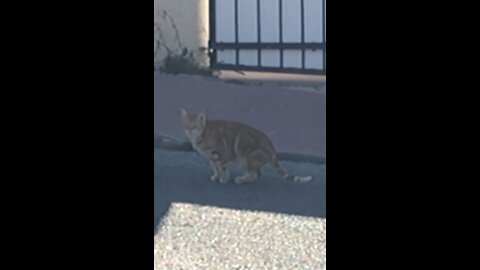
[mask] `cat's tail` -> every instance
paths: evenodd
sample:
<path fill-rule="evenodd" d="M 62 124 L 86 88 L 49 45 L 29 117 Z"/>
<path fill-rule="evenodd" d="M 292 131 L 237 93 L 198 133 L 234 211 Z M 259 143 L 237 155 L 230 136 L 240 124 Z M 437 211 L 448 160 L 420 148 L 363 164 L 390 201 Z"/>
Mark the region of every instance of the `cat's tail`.
<path fill-rule="evenodd" d="M 311 181 L 313 177 L 311 176 L 297 176 L 288 174 L 285 169 L 281 167 L 275 155 L 273 159 L 270 163 L 272 167 L 278 175 L 284 179 L 285 180 L 291 182 L 296 182 L 305 183 Z"/>

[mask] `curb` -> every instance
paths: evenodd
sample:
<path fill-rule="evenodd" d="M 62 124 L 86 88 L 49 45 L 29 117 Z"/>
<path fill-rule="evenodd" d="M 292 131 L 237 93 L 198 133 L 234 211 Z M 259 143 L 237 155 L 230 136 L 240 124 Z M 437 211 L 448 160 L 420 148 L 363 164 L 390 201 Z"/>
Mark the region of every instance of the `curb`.
<path fill-rule="evenodd" d="M 159 149 L 172 151 L 193 152 L 197 152 L 193 148 L 190 142 L 185 141 L 181 141 L 177 139 L 162 135 L 155 135 L 154 140 L 154 148 Z M 280 152 L 276 154 L 279 161 L 289 161 L 305 163 L 311 163 L 321 165 L 326 165 L 326 158 L 317 156 L 308 155 L 292 153 L 284 153 Z"/>

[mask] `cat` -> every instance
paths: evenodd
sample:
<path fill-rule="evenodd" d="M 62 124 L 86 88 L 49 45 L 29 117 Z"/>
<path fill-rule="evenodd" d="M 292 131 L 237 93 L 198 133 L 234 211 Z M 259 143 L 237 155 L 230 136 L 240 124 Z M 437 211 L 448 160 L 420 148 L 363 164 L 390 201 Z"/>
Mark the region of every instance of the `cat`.
<path fill-rule="evenodd" d="M 313 179 L 311 176 L 297 176 L 288 174 L 280 165 L 277 160 L 276 152 L 272 143 L 268 137 L 262 132 L 247 125 L 238 122 L 208 119 L 205 112 L 195 113 L 189 113 L 183 107 L 180 111 L 182 125 L 194 149 L 209 160 L 213 173 L 210 179 L 222 183 L 227 183 L 229 180 L 229 172 L 227 166 L 230 162 L 237 162 L 246 174 L 235 178 L 235 183 L 240 184 L 257 181 L 260 177 L 260 173 L 261 169 L 266 163 L 270 164 L 277 174 L 285 180 L 291 182 L 307 182 Z"/>

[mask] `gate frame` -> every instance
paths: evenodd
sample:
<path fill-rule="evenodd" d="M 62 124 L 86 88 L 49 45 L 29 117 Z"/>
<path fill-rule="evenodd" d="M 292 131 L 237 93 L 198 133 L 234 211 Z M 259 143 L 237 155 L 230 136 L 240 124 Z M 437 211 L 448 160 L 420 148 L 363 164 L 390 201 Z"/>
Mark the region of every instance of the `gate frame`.
<path fill-rule="evenodd" d="M 266 42 L 260 42 L 260 38 L 261 34 L 260 29 L 260 0 L 256 0 L 257 6 L 257 28 L 258 42 L 238 42 L 238 0 L 233 0 L 235 4 L 234 12 L 235 16 L 234 25 L 235 23 L 235 42 L 216 42 L 216 0 L 209 0 L 209 31 L 208 52 L 210 60 L 210 69 L 236 70 L 251 71 L 278 72 L 326 75 L 326 37 L 325 0 L 320 0 L 322 3 L 322 17 L 323 21 L 322 28 L 323 42 L 304 42 L 305 25 L 304 14 L 304 0 L 299 0 L 301 5 L 301 42 L 283 42 L 282 0 L 278 0 L 279 4 L 279 37 L 280 41 L 278 43 Z M 270 67 L 260 66 L 261 60 L 261 49 L 280 49 L 280 67 Z M 313 69 L 305 68 L 305 50 L 318 50 L 323 50 L 323 69 Z M 302 68 L 297 68 L 283 67 L 284 49 L 296 49 L 301 50 L 302 58 Z M 239 49 L 256 49 L 258 57 L 257 66 L 249 66 L 239 64 Z M 217 50 L 234 49 L 236 52 L 236 64 L 227 64 L 217 63 Z"/>

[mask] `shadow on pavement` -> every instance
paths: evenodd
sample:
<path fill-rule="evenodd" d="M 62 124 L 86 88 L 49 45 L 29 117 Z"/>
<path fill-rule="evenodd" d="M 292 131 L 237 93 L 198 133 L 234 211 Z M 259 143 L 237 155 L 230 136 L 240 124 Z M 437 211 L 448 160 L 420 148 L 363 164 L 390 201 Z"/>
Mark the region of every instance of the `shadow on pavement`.
<path fill-rule="evenodd" d="M 316 217 L 326 217 L 326 194 L 325 165 L 288 162 L 280 162 L 291 174 L 306 175 L 312 175 L 314 179 L 310 183 L 300 184 L 294 184 L 285 182 L 276 175 L 270 167 L 265 166 L 262 171 L 262 179 L 257 183 L 242 185 L 233 184 L 233 178 L 242 173 L 235 165 L 230 166 L 231 181 L 226 184 L 220 184 L 209 180 L 212 173 L 207 160 L 195 152 L 184 152 L 155 149 L 154 154 L 155 161 L 154 184 L 154 234 L 155 234 L 163 217 L 167 212 L 172 202 L 179 202 L 220 207 L 242 210 L 253 210 Z"/>

